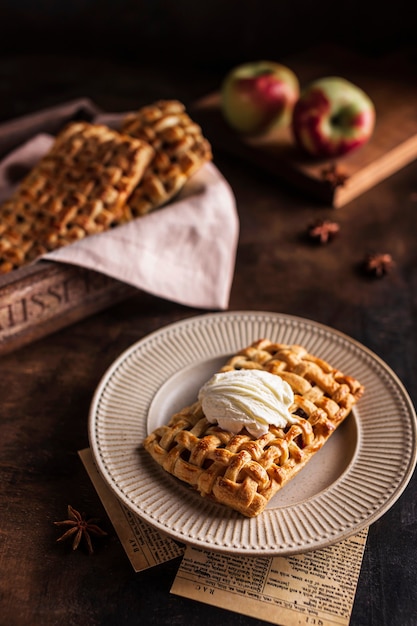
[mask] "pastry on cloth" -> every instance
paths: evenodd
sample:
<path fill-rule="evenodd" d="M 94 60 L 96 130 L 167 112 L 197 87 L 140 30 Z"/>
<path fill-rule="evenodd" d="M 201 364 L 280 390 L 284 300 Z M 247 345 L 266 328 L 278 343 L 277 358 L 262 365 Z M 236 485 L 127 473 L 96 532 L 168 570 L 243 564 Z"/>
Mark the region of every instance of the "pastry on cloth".
<path fill-rule="evenodd" d="M 50 150 L 22 181 L 13 196 L 0 206 L 0 273 L 4 273 L 30 262 L 46 253 L 92 234 L 96 234 L 125 222 L 130 217 L 126 212 L 126 201 L 139 182 L 154 153 L 153 148 L 145 142 L 111 129 L 104 125 L 81 122 L 70 122 L 56 138 Z"/>
<path fill-rule="evenodd" d="M 212 159 L 211 145 L 203 135 L 200 126 L 193 121 L 187 113 L 183 104 L 176 100 L 160 100 L 137 111 L 126 115 L 120 128 L 123 132 L 145 141 L 154 148 L 155 154 L 142 179 L 129 200 L 129 207 L 134 217 L 145 214 L 165 204 L 177 194 L 192 174 L 208 161 Z"/>
<path fill-rule="evenodd" d="M 10 198 L 0 205 L 0 274 L 16 269 L 35 260 L 45 254 L 90 235 L 99 233 L 129 221 L 165 204 L 177 194 L 191 175 L 212 158 L 210 143 L 203 137 L 200 127 L 186 114 L 184 105 L 177 101 L 161 101 L 121 117 L 121 129 L 111 129 L 104 123 L 70 122 L 56 138 L 50 150 L 24 179 Z"/>
<path fill-rule="evenodd" d="M 198 490 L 200 494 L 250 517 L 259 515 L 273 496 L 306 465 L 348 415 L 365 390 L 363 385 L 356 379 L 339 371 L 323 360 L 311 354 L 302 346 L 281 344 L 262 339 L 245 348 L 230 358 L 217 374 L 201 388 L 196 402 L 173 415 L 168 424 L 158 427 L 145 438 L 144 447 L 154 460 L 168 472 Z"/>

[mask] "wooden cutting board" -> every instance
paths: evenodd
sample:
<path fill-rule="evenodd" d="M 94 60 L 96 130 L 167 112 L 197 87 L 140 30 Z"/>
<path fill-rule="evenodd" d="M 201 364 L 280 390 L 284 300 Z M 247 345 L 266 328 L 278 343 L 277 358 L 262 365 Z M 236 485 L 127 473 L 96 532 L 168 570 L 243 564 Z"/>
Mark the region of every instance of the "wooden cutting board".
<path fill-rule="evenodd" d="M 332 48 L 323 48 L 286 60 L 279 60 L 293 69 L 298 76 L 302 87 L 315 78 L 332 75 L 338 75 L 350 80 L 362 88 L 373 100 L 376 110 L 376 123 L 373 136 L 367 144 L 351 154 L 329 161 L 316 159 L 306 156 L 296 147 L 289 129 L 283 129 L 262 137 L 244 137 L 234 132 L 223 119 L 220 107 L 220 96 L 218 92 L 206 96 L 194 104 L 190 112 L 202 126 L 205 134 L 212 143 L 214 150 L 220 150 L 236 155 L 269 172 L 274 176 L 294 185 L 308 197 L 336 208 L 342 207 L 359 195 L 365 192 L 409 163 L 417 157 L 417 83 L 406 68 L 403 58 L 365 59 L 348 52 Z"/>

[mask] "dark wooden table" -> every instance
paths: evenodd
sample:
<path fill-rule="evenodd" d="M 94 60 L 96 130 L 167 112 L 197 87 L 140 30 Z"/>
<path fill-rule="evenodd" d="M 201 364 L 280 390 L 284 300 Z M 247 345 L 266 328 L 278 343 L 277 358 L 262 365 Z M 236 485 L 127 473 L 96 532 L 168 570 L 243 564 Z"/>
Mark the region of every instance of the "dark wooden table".
<path fill-rule="evenodd" d="M 0 624 L 6 626 L 103 625 L 156 624 L 214 624 L 250 626 L 264 622 L 174 596 L 169 591 L 178 567 L 177 560 L 135 575 L 76 451 L 88 446 L 87 417 L 93 393 L 107 367 L 132 343 L 167 324 L 202 312 L 139 292 L 127 300 L 0 358 Z M 379 355 L 401 379 L 415 404 L 417 399 L 417 162 L 411 164 L 338 211 L 319 204 L 238 159 L 215 150 L 215 162 L 235 191 L 240 221 L 240 237 L 229 309 L 234 310 L 262 310 L 293 314 L 319 321 L 352 336 Z M 218 85 L 222 72 L 120 66 L 113 62 L 62 58 L 17 57 L 3 60 L 0 66 L 3 93 L 0 114 L 2 120 L 75 97 L 88 96 L 107 110 L 126 110 L 160 97 L 177 97 L 189 103 Z M 415 626 L 417 622 L 417 483 L 415 475 L 395 505 L 370 528 L 351 621 L 351 626 Z M 52 523 L 65 517 L 67 503 L 100 519 L 109 534 L 89 557 L 82 549 L 72 553 L 68 544 L 56 544 L 57 529 Z M 327 246 L 310 246 L 302 239 L 307 225 L 317 218 L 335 218 L 340 226 L 340 237 Z M 396 262 L 390 274 L 380 279 L 366 278 L 357 268 L 370 249 L 390 253 Z"/>

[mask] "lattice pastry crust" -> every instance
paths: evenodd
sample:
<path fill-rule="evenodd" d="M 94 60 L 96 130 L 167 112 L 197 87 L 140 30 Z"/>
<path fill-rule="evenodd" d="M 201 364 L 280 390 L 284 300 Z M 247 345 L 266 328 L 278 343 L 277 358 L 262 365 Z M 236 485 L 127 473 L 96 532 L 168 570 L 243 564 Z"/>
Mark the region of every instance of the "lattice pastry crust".
<path fill-rule="evenodd" d="M 294 402 L 289 412 L 298 417 L 298 422 L 283 429 L 271 426 L 266 434 L 257 439 L 251 436 L 244 430 L 235 435 L 208 422 L 198 401 L 174 415 L 168 424 L 160 427 L 148 435 L 144 442 L 144 446 L 158 464 L 167 471 L 199 491 L 202 496 L 211 498 L 238 511 L 249 518 L 261 513 L 274 494 L 299 472 L 311 458 L 326 442 L 334 431 L 349 414 L 353 406 L 364 392 L 364 387 L 354 378 L 339 371 L 323 360 L 309 353 L 302 346 L 278 344 L 263 338 L 242 350 L 231 358 L 220 371 L 236 369 L 263 369 L 279 376 L 289 383 L 294 393 Z"/>
<path fill-rule="evenodd" d="M 142 179 L 129 200 L 129 207 L 134 218 L 147 213 L 165 204 L 177 194 L 191 175 L 195 173 L 203 164 L 212 159 L 212 152 L 210 144 L 203 135 L 200 126 L 193 121 L 186 112 L 183 104 L 176 100 L 161 100 L 126 116 L 121 127 L 123 132 L 145 141 L 155 149 L 155 155 L 145 172 Z"/>
<path fill-rule="evenodd" d="M 131 218 L 126 208 L 126 201 L 142 177 L 145 169 L 154 155 L 153 147 L 143 141 L 110 129 L 106 126 L 84 122 L 72 122 L 57 136 L 51 149 L 22 181 L 14 195 L 0 207 L 0 273 L 4 273 L 30 262 L 47 252 L 58 248 L 90 235 L 100 233 Z"/>
<path fill-rule="evenodd" d="M 51 251 L 90 235 L 99 233 L 147 213 L 165 204 L 176 195 L 190 177 L 206 162 L 212 159 L 211 145 L 202 135 L 201 128 L 190 119 L 182 103 L 170 100 L 157 102 L 125 116 L 120 133 L 103 125 L 80 122 L 70 123 L 57 137 L 50 151 L 24 179 L 13 196 L 0 206 L 0 274 L 16 269 Z"/>

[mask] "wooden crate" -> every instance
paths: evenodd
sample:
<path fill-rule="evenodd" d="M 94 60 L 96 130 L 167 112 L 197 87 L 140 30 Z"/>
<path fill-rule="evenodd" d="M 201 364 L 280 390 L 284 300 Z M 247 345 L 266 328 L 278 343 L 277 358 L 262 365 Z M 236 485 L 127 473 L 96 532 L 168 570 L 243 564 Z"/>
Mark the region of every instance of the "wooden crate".
<path fill-rule="evenodd" d="M 47 335 L 114 304 L 132 295 L 137 291 L 132 287 L 94 271 L 64 264 L 41 261 L 33 265 L 22 268 L 0 277 L 0 355 L 5 354 L 42 337 Z"/>

